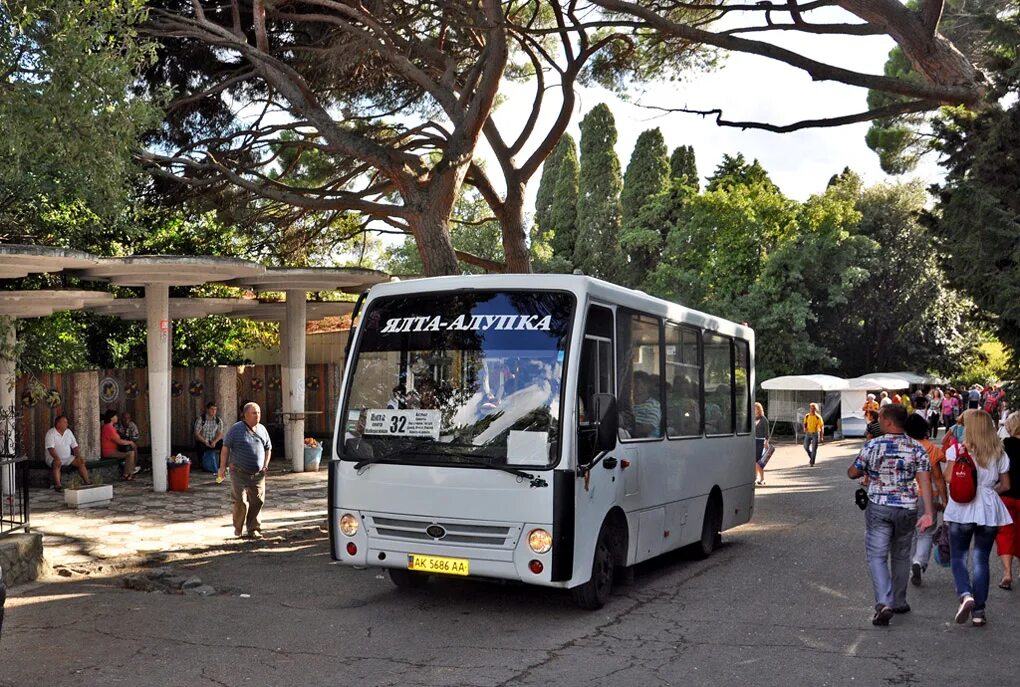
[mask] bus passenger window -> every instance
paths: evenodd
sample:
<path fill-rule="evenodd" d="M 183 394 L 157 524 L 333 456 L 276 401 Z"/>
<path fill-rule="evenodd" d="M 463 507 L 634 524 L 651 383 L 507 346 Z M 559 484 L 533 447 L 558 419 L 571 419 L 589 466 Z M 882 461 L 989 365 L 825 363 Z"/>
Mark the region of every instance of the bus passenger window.
<path fill-rule="evenodd" d="M 701 355 L 699 345 L 699 330 L 667 323 L 665 331 L 666 355 L 666 377 L 670 382 L 667 388 L 667 428 L 669 437 L 681 437 L 700 436 L 702 432 L 701 387 Z"/>
<path fill-rule="evenodd" d="M 621 439 L 634 438 L 660 438 L 663 434 L 662 392 L 663 382 L 660 366 L 661 345 L 659 320 L 650 316 L 619 310 L 618 314 L 619 380 L 619 393 L 618 402 Z"/>
<path fill-rule="evenodd" d="M 736 420 L 737 433 L 746 434 L 751 432 L 751 423 L 749 377 L 750 361 L 749 342 L 734 338 L 735 363 L 734 378 Z"/>
<path fill-rule="evenodd" d="M 733 434 L 733 392 L 731 339 L 715 333 L 706 332 L 704 336 L 705 384 L 705 430 L 707 435 L 720 435 Z"/>

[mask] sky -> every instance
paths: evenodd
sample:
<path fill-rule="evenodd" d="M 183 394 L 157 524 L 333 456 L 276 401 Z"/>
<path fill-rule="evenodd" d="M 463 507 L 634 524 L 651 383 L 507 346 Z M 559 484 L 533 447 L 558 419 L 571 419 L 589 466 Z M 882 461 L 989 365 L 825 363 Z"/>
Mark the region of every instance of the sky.
<path fill-rule="evenodd" d="M 869 125 L 865 123 L 834 128 L 810 129 L 784 134 L 720 127 L 710 118 L 678 113 L 665 114 L 636 105 L 701 109 L 722 108 L 725 119 L 760 121 L 783 124 L 809 118 L 850 114 L 865 111 L 867 90 L 832 82 L 813 82 L 806 73 L 773 60 L 731 52 L 717 71 L 694 75 L 682 82 L 653 84 L 627 102 L 600 88 L 583 88 L 568 132 L 579 140 L 579 124 L 586 112 L 603 101 L 613 110 L 619 135 L 616 150 L 624 170 L 638 135 L 645 129 L 659 127 L 670 150 L 679 145 L 694 146 L 701 178 L 709 176 L 725 154 L 741 153 L 749 160 L 757 159 L 786 195 L 800 201 L 823 191 L 830 177 L 848 166 L 862 176 L 867 185 L 919 177 L 930 183 L 940 178 L 934 159 L 925 159 L 915 172 L 903 177 L 890 177 L 880 170 L 877 156 L 863 141 Z M 857 37 L 806 35 L 783 31 L 782 36 L 768 40 L 824 62 L 862 72 L 880 75 L 894 41 L 883 36 Z M 494 116 L 501 127 L 527 119 L 534 87 L 510 84 L 501 90 L 506 100 Z M 813 12 L 812 22 L 860 22 L 840 9 L 829 13 Z M 529 211 L 533 209 L 540 173 L 529 183 Z M 482 145 L 481 157 L 489 156 Z"/>

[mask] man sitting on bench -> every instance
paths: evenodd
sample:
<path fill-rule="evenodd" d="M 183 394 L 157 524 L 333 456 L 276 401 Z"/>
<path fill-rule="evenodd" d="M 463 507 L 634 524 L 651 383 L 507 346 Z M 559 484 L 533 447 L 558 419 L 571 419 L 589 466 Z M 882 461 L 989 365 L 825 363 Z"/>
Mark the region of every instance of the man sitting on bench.
<path fill-rule="evenodd" d="M 45 436 L 45 463 L 52 469 L 53 487 L 57 492 L 62 491 L 60 472 L 62 466 L 71 466 L 76 467 L 85 484 L 91 484 L 90 477 L 84 461 L 80 454 L 77 442 L 72 432 L 68 429 L 69 421 L 65 415 L 58 415 L 54 421 L 54 425 Z"/>

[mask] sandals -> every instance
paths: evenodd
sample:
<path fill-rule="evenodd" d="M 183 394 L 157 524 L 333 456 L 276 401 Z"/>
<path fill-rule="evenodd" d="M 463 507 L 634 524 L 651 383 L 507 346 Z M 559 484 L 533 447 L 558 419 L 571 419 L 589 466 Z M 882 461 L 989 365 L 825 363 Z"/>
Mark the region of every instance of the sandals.
<path fill-rule="evenodd" d="M 1011 590 L 1012 586 L 1012 578 L 1006 578 L 1004 577 L 997 586 L 1002 589 L 1007 590 Z"/>

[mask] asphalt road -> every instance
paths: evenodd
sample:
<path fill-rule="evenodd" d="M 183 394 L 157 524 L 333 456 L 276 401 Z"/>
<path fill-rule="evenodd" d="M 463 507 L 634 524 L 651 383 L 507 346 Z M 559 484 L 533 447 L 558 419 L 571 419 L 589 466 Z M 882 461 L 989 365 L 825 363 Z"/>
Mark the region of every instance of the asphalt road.
<path fill-rule="evenodd" d="M 871 626 L 871 591 L 863 554 L 863 514 L 852 504 L 854 485 L 844 474 L 856 443 L 824 444 L 817 467 L 808 469 L 798 448 L 780 448 L 757 498 L 754 522 L 724 535 L 724 547 L 705 562 L 674 554 L 639 567 L 632 585 L 620 588 L 608 606 L 596 613 L 575 609 L 567 593 L 523 586 L 443 579 L 412 593 L 397 591 L 379 571 L 343 569 L 330 563 L 324 535 L 315 522 L 255 546 L 229 546 L 213 555 L 184 558 L 173 565 L 180 574 L 199 576 L 222 593 L 205 598 L 126 590 L 119 575 L 46 582 L 13 590 L 0 647 L 0 686 L 261 685 L 280 687 L 312 685 L 586 685 L 841 685 L 1014 683 L 1020 622 L 1020 591 L 1006 592 L 993 587 L 1001 572 L 995 559 L 987 628 L 951 623 L 956 604 L 948 571 L 932 566 L 923 586 L 908 591 L 913 613 L 895 617 L 888 628 Z"/>

